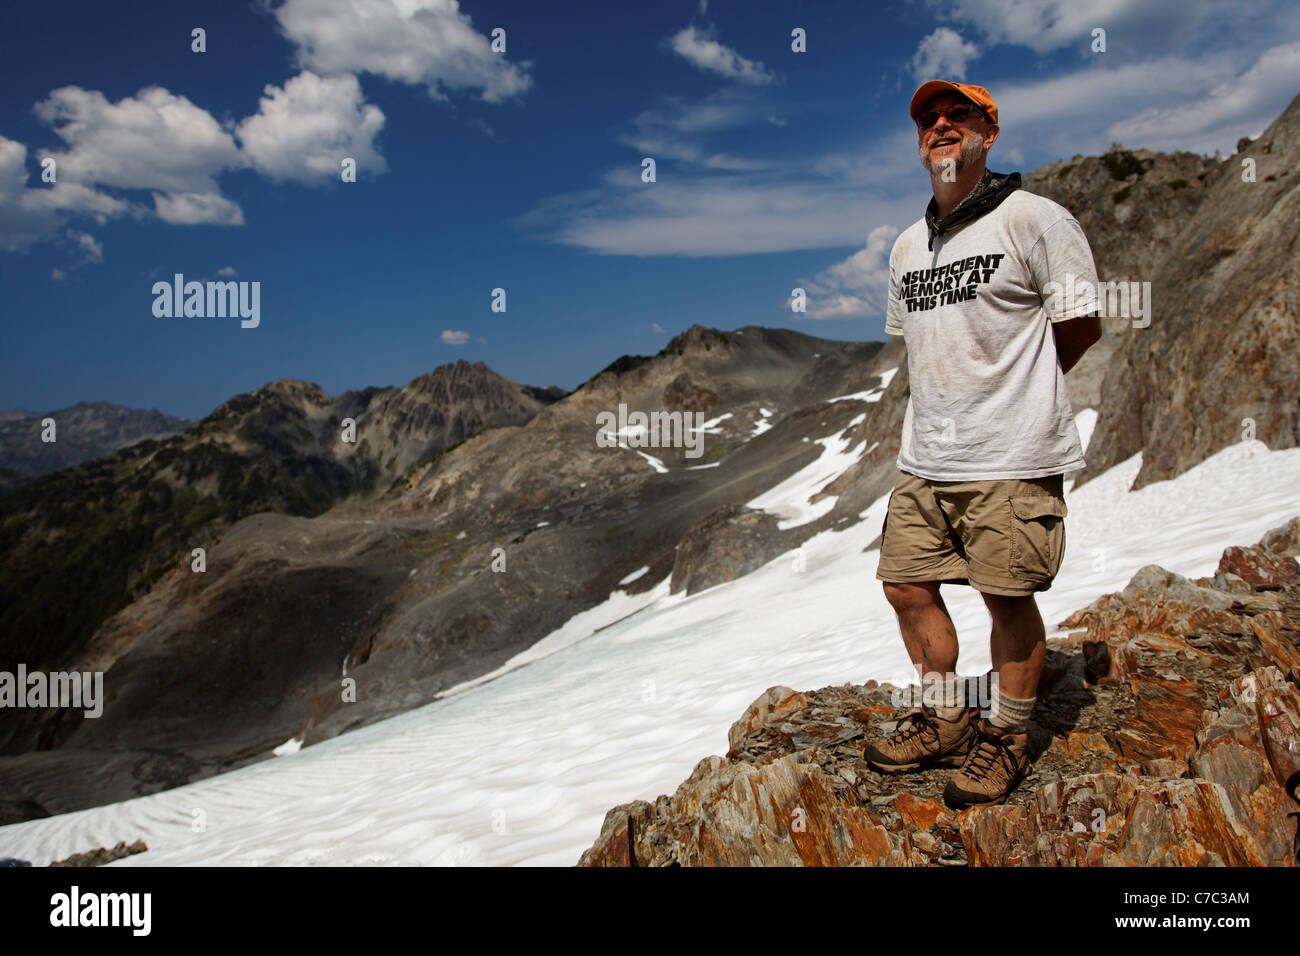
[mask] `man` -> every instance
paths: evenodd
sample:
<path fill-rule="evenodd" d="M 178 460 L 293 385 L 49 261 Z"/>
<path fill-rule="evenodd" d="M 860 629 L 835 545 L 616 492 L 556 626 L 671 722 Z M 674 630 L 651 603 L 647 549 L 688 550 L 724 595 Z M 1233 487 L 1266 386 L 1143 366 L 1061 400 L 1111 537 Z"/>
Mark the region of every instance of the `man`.
<path fill-rule="evenodd" d="M 864 757 L 879 770 L 893 772 L 928 766 L 960 766 L 943 793 L 952 808 L 1002 803 L 1029 771 L 1027 727 L 1045 654 L 1045 631 L 1033 594 L 1050 587 L 1064 552 L 1063 473 L 1085 466 L 1063 376 L 1100 336 L 1095 269 L 1088 243 L 1077 221 L 1059 204 L 1020 189 L 1020 175 L 988 172 L 986 157 L 999 135 L 997 103 L 984 87 L 937 80 L 921 84 L 910 101 L 921 161 L 929 173 L 934 194 L 923 218 L 901 233 L 891 252 L 886 331 L 905 336 L 911 388 L 898 459 L 900 474 L 887 510 L 877 575 L 897 616 L 904 643 L 922 678 L 923 705 L 904 717 L 893 734 L 865 748 Z M 942 583 L 968 584 L 980 592 L 992 619 L 991 652 L 996 687 L 989 719 L 977 719 L 957 675 L 958 637 L 939 591 Z"/>

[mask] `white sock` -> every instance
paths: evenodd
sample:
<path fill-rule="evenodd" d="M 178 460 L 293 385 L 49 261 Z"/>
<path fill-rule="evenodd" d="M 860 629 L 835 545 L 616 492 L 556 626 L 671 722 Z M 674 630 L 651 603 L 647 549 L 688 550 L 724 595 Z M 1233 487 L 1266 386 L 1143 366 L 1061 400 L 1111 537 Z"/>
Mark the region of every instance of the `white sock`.
<path fill-rule="evenodd" d="M 1021 699 L 1010 697 L 998 687 L 993 703 L 990 722 L 998 728 L 1020 734 L 1025 731 L 1036 701 L 1036 697 Z"/>

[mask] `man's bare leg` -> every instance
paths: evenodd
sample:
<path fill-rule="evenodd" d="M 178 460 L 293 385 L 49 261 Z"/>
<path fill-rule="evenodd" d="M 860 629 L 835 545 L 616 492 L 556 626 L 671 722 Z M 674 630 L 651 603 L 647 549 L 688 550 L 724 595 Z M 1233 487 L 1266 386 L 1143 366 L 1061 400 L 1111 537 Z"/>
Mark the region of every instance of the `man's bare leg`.
<path fill-rule="evenodd" d="M 992 618 L 991 657 L 1004 713 L 993 722 L 1019 731 L 1023 729 L 1036 696 L 1045 654 L 1045 628 L 1033 595 L 1013 597 L 982 593 L 983 598 Z"/>
<path fill-rule="evenodd" d="M 888 736 L 868 744 L 863 751 L 864 758 L 875 769 L 886 772 L 900 772 L 931 765 L 958 766 L 964 759 L 977 736 L 955 672 L 959 649 L 955 627 L 940 595 L 938 581 L 909 584 L 884 583 L 884 591 L 897 616 L 907 650 L 921 677 L 921 700 L 912 699 L 913 706 Z"/>
<path fill-rule="evenodd" d="M 930 582 L 902 584 L 885 582 L 884 593 L 897 615 L 901 633 L 910 658 L 922 673 L 955 674 L 959 650 L 958 640 L 954 625 L 940 594 L 939 582 Z"/>

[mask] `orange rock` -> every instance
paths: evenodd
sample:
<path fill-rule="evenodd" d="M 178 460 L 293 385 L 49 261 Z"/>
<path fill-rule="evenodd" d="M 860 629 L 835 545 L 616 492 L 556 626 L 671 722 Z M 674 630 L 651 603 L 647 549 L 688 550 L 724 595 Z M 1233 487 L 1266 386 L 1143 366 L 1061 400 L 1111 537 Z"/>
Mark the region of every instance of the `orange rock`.
<path fill-rule="evenodd" d="M 1067 756 L 1078 757 L 1090 754 L 1098 754 L 1112 757 L 1116 756 L 1110 743 L 1102 733 L 1095 731 L 1080 731 L 1076 730 L 1070 732 L 1063 738 L 1053 743 Z"/>
<path fill-rule="evenodd" d="M 728 741 L 733 751 L 738 749 L 746 736 L 769 724 L 778 722 L 803 709 L 808 705 L 809 699 L 807 695 L 784 686 L 774 686 L 767 690 L 749 706 L 739 720 L 732 725 L 728 733 Z"/>
<path fill-rule="evenodd" d="M 714 757 L 701 761 L 672 798 L 661 797 L 655 804 L 632 804 L 609 812 L 597 842 L 581 857 L 580 866 L 648 865 L 739 866 L 774 866 L 913 865 L 926 863 L 926 857 L 913 848 L 906 834 L 892 834 L 819 767 L 791 755 L 760 765 Z"/>
<path fill-rule="evenodd" d="M 1272 553 L 1259 545 L 1250 548 L 1230 547 L 1223 552 L 1216 574 L 1231 574 L 1252 585 L 1268 587 L 1277 587 L 1300 584 L 1300 567 L 1295 558 Z"/>
<path fill-rule="evenodd" d="M 1286 618 L 1277 611 L 1267 611 L 1252 618 L 1250 622 L 1254 633 L 1268 658 L 1285 674 L 1289 674 L 1292 680 L 1300 680 L 1300 652 L 1290 635 L 1297 633 L 1288 628 Z"/>
<path fill-rule="evenodd" d="M 1277 680 L 1267 683 L 1262 682 L 1255 701 L 1263 745 L 1268 762 L 1279 785 L 1285 787 L 1300 770 L 1300 691 L 1294 685 Z"/>
<path fill-rule="evenodd" d="M 1195 734 L 1200 725 L 1203 712 L 1201 688 L 1196 683 L 1144 675 L 1142 679 L 1130 678 L 1132 690 L 1136 699 L 1136 707 L 1122 728 L 1116 732 L 1115 738 L 1121 749 L 1121 755 L 1138 761 L 1160 759 L 1185 760 L 1195 747 Z"/>
<path fill-rule="evenodd" d="M 636 804 L 617 807 L 608 812 L 603 823 L 600 836 L 593 847 L 584 852 L 577 865 L 595 867 L 626 867 L 638 865 L 629 826 L 633 817 L 642 815 L 637 810 L 650 805 L 639 802 Z"/>
<path fill-rule="evenodd" d="M 1036 791 L 1036 803 L 1028 807 L 1006 806 L 974 808 L 958 817 L 970 865 L 1131 866 L 1263 865 L 1265 858 L 1253 834 L 1237 816 L 1223 787 L 1205 780 L 1171 780 L 1115 774 L 1092 774 L 1047 784 Z"/>
<path fill-rule="evenodd" d="M 953 814 L 940 801 L 921 797 L 904 792 L 893 801 L 892 806 L 901 816 L 904 824 L 917 830 L 928 830 L 937 824 L 946 827 L 951 826 L 953 822 Z"/>
<path fill-rule="evenodd" d="M 1146 776 L 1163 777 L 1176 779 L 1188 776 L 1189 768 L 1185 761 L 1166 758 L 1153 758 L 1142 763 L 1141 768 Z"/>

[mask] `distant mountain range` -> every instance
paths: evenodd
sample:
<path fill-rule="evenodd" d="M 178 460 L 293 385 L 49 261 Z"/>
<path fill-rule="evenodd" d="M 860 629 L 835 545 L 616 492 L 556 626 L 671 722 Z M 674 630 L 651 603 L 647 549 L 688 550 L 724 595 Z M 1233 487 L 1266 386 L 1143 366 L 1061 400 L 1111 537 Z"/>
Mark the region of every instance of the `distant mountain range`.
<path fill-rule="evenodd" d="M 259 511 L 304 516 L 317 515 L 348 496 L 382 491 L 410 465 L 486 428 L 522 423 L 564 392 L 513 383 L 478 363 L 460 362 L 440 368 L 400 388 L 373 388 L 332 397 L 311 383 L 283 380 L 228 400 L 200 422 L 171 437 L 135 441 L 110 456 L 27 481 L 0 498 L 0 670 L 20 660 L 32 666 L 52 666 L 77 653 L 101 621 L 142 594 L 183 554 L 210 541 L 218 530 Z M 60 444 L 76 444 L 81 417 L 58 422 Z M 342 421 L 356 422 L 357 441 L 345 442 Z"/>
<path fill-rule="evenodd" d="M 10 490 L 31 479 L 105 456 L 141 440 L 163 438 L 182 431 L 194 423 L 190 420 L 165 415 L 156 410 L 137 410 L 102 401 L 79 403 L 57 411 L 40 413 L 21 409 L 0 412 L 0 493 Z M 42 439 L 47 418 L 55 421 L 55 441 L 47 442 Z"/>
<path fill-rule="evenodd" d="M 891 487 L 909 384 L 902 341 L 854 343 L 750 325 L 728 332 L 693 325 L 654 356 L 622 356 L 570 394 L 510 382 L 480 363 L 443 366 L 403 387 L 329 395 L 307 382 L 281 381 L 232 399 L 178 435 L 136 443 L 96 460 L 37 478 L 0 497 L 0 663 L 104 671 L 107 702 L 98 720 L 70 711 L 0 712 L 0 823 L 69 810 L 162 789 L 266 757 L 289 737 L 311 743 L 422 704 L 459 683 L 484 676 L 618 589 L 635 596 L 668 580 L 671 590 L 693 592 L 743 575 L 819 532 L 846 525 Z M 1298 445 L 1295 216 L 1300 203 L 1292 161 L 1300 152 L 1300 97 L 1262 136 L 1227 161 L 1117 149 L 1031 172 L 1024 185 L 1071 208 L 1088 234 L 1102 279 L 1151 281 L 1155 306 L 1150 328 L 1108 319 L 1105 338 L 1067 379 L 1074 407 L 1100 412 L 1082 481 L 1142 450 L 1141 484 L 1179 473 L 1240 438 L 1244 417 L 1272 448 Z M 681 447 L 601 447 L 596 422 L 621 408 L 632 411 L 703 414 L 704 455 L 694 459 Z M 774 513 L 752 504 L 835 447 L 853 462 L 822 483 L 805 515 Z M 1256 160 L 1258 181 L 1242 182 L 1242 158 Z M 206 548 L 206 571 L 190 570 L 194 547 Z M 340 440 L 345 418 L 356 420 L 356 443 Z"/>

